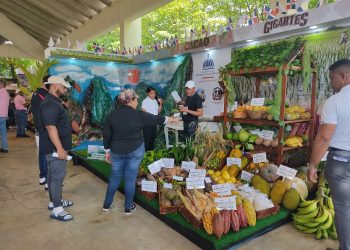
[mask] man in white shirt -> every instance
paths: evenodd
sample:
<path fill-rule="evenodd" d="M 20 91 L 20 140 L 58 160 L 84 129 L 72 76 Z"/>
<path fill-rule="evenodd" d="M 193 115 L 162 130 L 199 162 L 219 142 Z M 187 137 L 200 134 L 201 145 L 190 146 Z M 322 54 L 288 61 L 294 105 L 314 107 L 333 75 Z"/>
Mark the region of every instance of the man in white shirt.
<path fill-rule="evenodd" d="M 350 136 L 350 60 L 346 59 L 341 59 L 329 67 L 329 74 L 331 82 L 331 86 L 336 93 L 327 100 L 323 109 L 322 122 L 314 142 L 311 157 L 309 163 L 308 179 L 317 183 L 317 171 L 316 166 L 328 149 L 329 153 L 327 159 L 325 170 L 325 177 L 328 183 L 333 201 L 335 210 L 335 224 L 341 250 L 350 250 Z"/>
<path fill-rule="evenodd" d="M 162 108 L 162 99 L 158 98 L 157 100 L 156 97 L 156 90 L 152 87 L 151 86 L 146 89 L 147 96 L 142 102 L 142 111 L 147 112 L 154 115 L 158 115 L 161 112 Z M 148 126 L 143 128 L 143 132 L 145 147 L 145 151 L 149 151 L 154 149 L 154 144 L 157 132 L 157 126 Z"/>

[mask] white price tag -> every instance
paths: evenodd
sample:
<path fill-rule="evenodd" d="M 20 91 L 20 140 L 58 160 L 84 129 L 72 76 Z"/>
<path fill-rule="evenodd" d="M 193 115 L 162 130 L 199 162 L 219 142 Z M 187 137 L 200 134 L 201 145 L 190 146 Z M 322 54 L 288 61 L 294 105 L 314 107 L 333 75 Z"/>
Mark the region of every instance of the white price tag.
<path fill-rule="evenodd" d="M 296 176 L 297 172 L 297 170 L 283 165 L 280 165 L 277 172 L 277 175 L 279 175 L 285 178 L 292 179 Z"/>
<path fill-rule="evenodd" d="M 236 210 L 236 196 L 231 196 L 229 197 L 215 198 L 215 202 L 218 204 L 218 209 L 221 210 Z"/>
<path fill-rule="evenodd" d="M 261 137 L 264 139 L 268 140 L 272 140 L 274 135 L 274 131 L 268 130 L 262 130 L 261 133 Z"/>
<path fill-rule="evenodd" d="M 237 132 L 239 132 L 242 128 L 242 126 L 234 126 L 234 130 Z"/>
<path fill-rule="evenodd" d="M 212 185 L 213 192 L 214 192 L 221 196 L 231 195 L 231 192 L 232 188 L 230 183 L 225 183 L 227 184 L 222 184 Z"/>
<path fill-rule="evenodd" d="M 192 189 L 196 188 L 197 189 L 201 189 L 205 187 L 204 183 L 204 179 L 202 178 L 186 178 L 186 188 L 188 189 Z"/>
<path fill-rule="evenodd" d="M 267 159 L 266 152 L 263 153 L 253 154 L 253 161 L 254 163 L 267 162 Z"/>
<path fill-rule="evenodd" d="M 148 168 L 151 174 L 153 174 L 158 172 L 162 169 L 161 168 L 157 160 L 156 162 L 153 163 L 149 165 L 148 164 Z"/>
<path fill-rule="evenodd" d="M 227 158 L 227 166 L 229 166 L 236 165 L 240 167 L 241 165 L 241 159 L 239 158 Z"/>
<path fill-rule="evenodd" d="M 173 176 L 172 179 L 175 180 L 179 181 L 183 181 L 184 178 L 180 176 Z"/>
<path fill-rule="evenodd" d="M 192 178 L 200 178 L 204 179 L 206 176 L 206 170 L 204 169 L 191 169 L 189 173 L 189 176 L 187 177 Z"/>
<path fill-rule="evenodd" d="M 182 163 L 181 168 L 187 171 L 188 172 L 190 172 L 191 169 L 195 169 L 196 165 L 196 163 L 192 161 L 182 161 Z"/>
<path fill-rule="evenodd" d="M 142 191 L 151 192 L 155 192 L 156 194 L 157 190 L 157 182 L 153 181 L 142 180 L 141 185 L 141 186 Z"/>
<path fill-rule="evenodd" d="M 263 106 L 265 101 L 265 98 L 252 98 L 251 102 L 251 106 Z"/>
<path fill-rule="evenodd" d="M 251 134 L 259 135 L 257 136 L 261 137 L 261 131 L 258 129 L 256 129 L 254 130 L 249 131 L 251 132 Z"/>
<path fill-rule="evenodd" d="M 205 177 L 205 182 L 209 184 L 210 183 L 212 183 L 212 181 L 210 177 Z"/>
<path fill-rule="evenodd" d="M 164 183 L 163 187 L 168 189 L 172 189 L 173 187 L 174 186 L 170 183 Z"/>
<path fill-rule="evenodd" d="M 322 161 L 327 161 L 327 157 L 329 152 L 328 150 L 321 160 Z"/>
<path fill-rule="evenodd" d="M 173 168 L 175 163 L 175 162 L 174 158 L 162 158 L 163 163 L 165 168 Z"/>
<path fill-rule="evenodd" d="M 251 182 L 251 178 L 255 175 L 251 173 L 243 170 L 241 174 L 241 180 L 244 180 L 248 182 L 249 183 Z"/>

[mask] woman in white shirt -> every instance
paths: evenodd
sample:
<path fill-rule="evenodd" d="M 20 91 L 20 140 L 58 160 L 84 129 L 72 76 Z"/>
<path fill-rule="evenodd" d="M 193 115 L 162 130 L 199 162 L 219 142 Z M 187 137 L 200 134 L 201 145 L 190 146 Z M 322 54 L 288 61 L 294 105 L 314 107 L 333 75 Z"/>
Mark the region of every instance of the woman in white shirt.
<path fill-rule="evenodd" d="M 152 87 L 151 86 L 146 89 L 147 96 L 142 102 L 142 110 L 149 113 L 154 115 L 158 115 L 161 111 L 162 107 L 162 99 L 156 99 L 156 90 Z M 149 151 L 154 149 L 154 144 L 157 132 L 157 126 L 148 126 L 143 128 L 143 132 L 145 147 L 145 151 Z"/>

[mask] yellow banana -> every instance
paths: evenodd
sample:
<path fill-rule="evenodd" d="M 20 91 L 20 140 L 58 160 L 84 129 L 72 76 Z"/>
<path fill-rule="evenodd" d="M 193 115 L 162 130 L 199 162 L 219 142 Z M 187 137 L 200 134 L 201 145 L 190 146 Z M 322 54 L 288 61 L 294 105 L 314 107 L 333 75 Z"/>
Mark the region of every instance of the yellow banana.
<path fill-rule="evenodd" d="M 317 209 L 307 214 L 300 215 L 296 214 L 293 214 L 293 218 L 296 219 L 310 219 L 314 218 L 318 215 L 319 211 L 319 208 L 317 208 Z"/>
<path fill-rule="evenodd" d="M 334 211 L 334 205 L 332 199 L 333 198 L 327 197 L 327 204 L 328 208 L 332 211 Z"/>
<path fill-rule="evenodd" d="M 313 211 L 317 210 L 318 206 L 318 201 L 315 200 L 314 202 L 307 206 L 303 208 L 299 208 L 297 214 L 298 215 L 302 215 L 307 214 Z"/>
<path fill-rule="evenodd" d="M 306 207 L 311 204 L 315 202 L 315 200 L 306 200 L 302 199 L 301 203 L 299 205 L 300 208 Z"/>
<path fill-rule="evenodd" d="M 315 233 L 317 230 L 317 228 L 309 228 L 305 230 L 300 231 L 306 234 L 308 234 Z"/>
<path fill-rule="evenodd" d="M 313 219 L 313 222 L 322 223 L 324 223 L 331 215 L 329 211 L 323 207 L 321 209 L 323 213 L 320 217 Z"/>
<path fill-rule="evenodd" d="M 327 229 L 331 227 L 333 223 L 333 219 L 332 215 L 328 212 L 328 217 L 325 223 L 319 226 L 320 229 L 323 230 Z"/>

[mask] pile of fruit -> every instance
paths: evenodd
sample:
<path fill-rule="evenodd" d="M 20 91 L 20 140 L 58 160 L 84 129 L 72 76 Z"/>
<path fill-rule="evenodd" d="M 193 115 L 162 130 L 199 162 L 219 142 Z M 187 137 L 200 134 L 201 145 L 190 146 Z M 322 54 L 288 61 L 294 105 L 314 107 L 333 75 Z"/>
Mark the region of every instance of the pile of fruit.
<path fill-rule="evenodd" d="M 238 193 L 235 194 L 237 195 L 236 200 L 237 210 L 221 210 L 220 212 L 216 210 L 212 210 L 211 213 L 205 213 L 203 217 L 203 224 L 205 229 L 208 234 L 213 234 L 219 239 L 225 234 L 227 234 L 230 230 L 230 229 L 234 232 L 239 232 L 240 228 L 244 228 L 248 226 L 256 226 L 256 212 L 252 204 L 248 199 L 244 198 Z"/>
<path fill-rule="evenodd" d="M 304 141 L 302 136 L 289 136 L 285 141 L 285 145 L 291 147 L 295 148 L 300 147 L 302 147 Z"/>
<path fill-rule="evenodd" d="M 161 187 L 160 190 L 159 205 L 162 207 L 166 207 L 179 206 L 182 204 L 181 200 L 178 196 L 176 192 L 177 190 L 181 190 L 181 186 L 179 185 L 174 184 L 173 186 L 174 187 L 169 189 L 167 188 Z"/>
<path fill-rule="evenodd" d="M 329 189 L 326 185 L 323 173 L 321 173 L 319 180 L 318 189 L 315 200 L 306 200 L 302 199 L 295 214 L 293 214 L 293 224 L 296 229 L 303 233 L 310 234 L 315 234 L 317 240 L 322 238 L 326 239 L 330 237 L 335 240 L 337 239 L 337 234 L 334 221 L 334 208 L 332 199 L 329 195 Z"/>
<path fill-rule="evenodd" d="M 206 168 L 210 170 L 214 170 L 218 169 L 225 158 L 226 157 L 226 153 L 222 150 L 219 150 L 219 151 L 213 154 L 209 159 L 206 164 Z"/>
<path fill-rule="evenodd" d="M 310 119 L 311 117 L 311 113 L 307 111 L 305 111 L 305 108 L 297 105 L 293 106 L 292 106 L 285 109 L 285 120 L 289 121 L 290 120 L 306 119 Z"/>
<path fill-rule="evenodd" d="M 232 165 L 230 166 L 226 165 L 220 170 L 216 171 L 212 170 L 208 170 L 207 172 L 211 178 L 214 183 L 219 184 L 230 183 L 234 183 L 236 182 L 236 178 L 241 171 L 243 169 L 247 166 L 249 162 L 247 158 L 243 156 L 242 152 L 238 149 L 232 149 L 232 150 L 229 155 L 230 158 L 237 158 L 241 159 L 241 164 L 240 166 L 236 165 Z"/>

